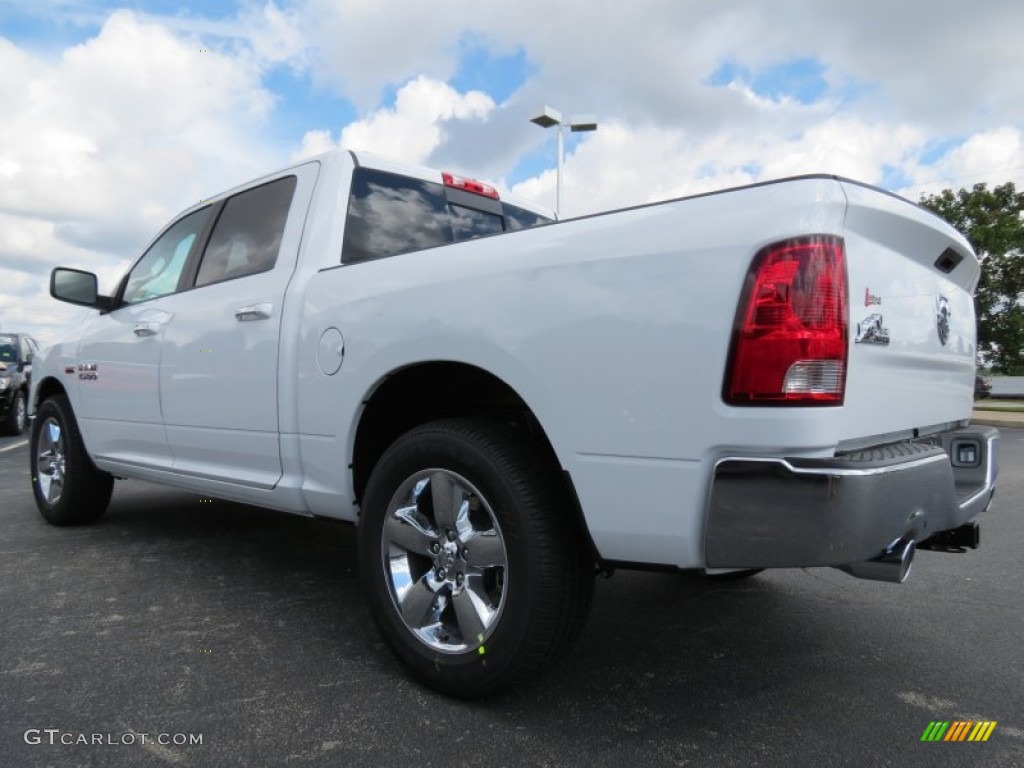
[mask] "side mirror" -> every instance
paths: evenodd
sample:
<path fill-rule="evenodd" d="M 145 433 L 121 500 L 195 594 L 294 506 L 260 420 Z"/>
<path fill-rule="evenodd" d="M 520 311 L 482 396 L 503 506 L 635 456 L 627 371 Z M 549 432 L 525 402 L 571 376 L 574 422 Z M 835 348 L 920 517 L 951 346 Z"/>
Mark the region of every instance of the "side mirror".
<path fill-rule="evenodd" d="M 53 298 L 73 304 L 92 307 L 99 307 L 100 303 L 97 288 L 97 277 L 93 273 L 75 269 L 59 267 L 52 270 L 50 284 L 50 293 Z"/>

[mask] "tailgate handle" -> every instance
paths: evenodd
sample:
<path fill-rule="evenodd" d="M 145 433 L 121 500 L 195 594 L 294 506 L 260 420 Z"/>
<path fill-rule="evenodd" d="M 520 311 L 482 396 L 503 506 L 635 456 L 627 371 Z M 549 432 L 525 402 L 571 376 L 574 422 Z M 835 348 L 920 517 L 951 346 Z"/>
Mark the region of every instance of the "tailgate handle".
<path fill-rule="evenodd" d="M 963 256 L 952 248 L 946 248 L 933 265 L 941 272 L 948 274 L 952 272 L 963 260 Z"/>
<path fill-rule="evenodd" d="M 236 319 L 243 322 L 264 319 L 268 319 L 272 316 L 273 306 L 271 303 L 263 303 L 239 307 L 235 312 Z"/>

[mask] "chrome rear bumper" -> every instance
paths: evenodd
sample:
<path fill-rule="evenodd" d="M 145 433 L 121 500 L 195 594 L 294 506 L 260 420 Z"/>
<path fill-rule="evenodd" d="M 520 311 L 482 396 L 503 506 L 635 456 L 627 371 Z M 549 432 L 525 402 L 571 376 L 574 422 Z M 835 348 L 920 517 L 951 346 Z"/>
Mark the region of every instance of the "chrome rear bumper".
<path fill-rule="evenodd" d="M 707 568 L 740 568 L 846 566 L 883 557 L 898 542 L 922 542 L 939 533 L 957 528 L 987 509 L 994 493 L 998 462 L 998 431 L 988 427 L 970 427 L 940 434 L 926 441 L 902 443 L 826 459 L 788 459 L 728 456 L 716 464 L 706 521 L 705 550 Z"/>

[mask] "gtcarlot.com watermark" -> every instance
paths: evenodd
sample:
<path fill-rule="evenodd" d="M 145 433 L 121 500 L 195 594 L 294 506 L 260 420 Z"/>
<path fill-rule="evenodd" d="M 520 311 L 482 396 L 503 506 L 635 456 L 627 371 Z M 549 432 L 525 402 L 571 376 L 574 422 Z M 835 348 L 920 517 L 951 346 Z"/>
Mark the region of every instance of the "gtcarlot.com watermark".
<path fill-rule="evenodd" d="M 183 733 L 138 733 L 130 731 L 119 733 L 88 733 L 62 730 L 53 728 L 33 729 L 25 730 L 23 738 L 26 744 L 33 745 L 98 746 L 124 746 L 158 744 L 164 746 L 191 746 L 203 744 L 203 734 Z"/>

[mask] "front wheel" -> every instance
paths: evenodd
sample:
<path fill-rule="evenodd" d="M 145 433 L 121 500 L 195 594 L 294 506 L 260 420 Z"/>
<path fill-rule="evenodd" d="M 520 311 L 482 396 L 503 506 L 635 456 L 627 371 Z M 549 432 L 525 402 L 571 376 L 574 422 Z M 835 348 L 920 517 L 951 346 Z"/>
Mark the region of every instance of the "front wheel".
<path fill-rule="evenodd" d="M 434 422 L 415 429 L 398 439 L 375 466 L 366 490 L 359 536 L 360 574 L 370 607 L 392 650 L 420 681 L 443 693 L 467 698 L 488 694 L 528 678 L 552 665 L 574 642 L 586 619 L 593 590 L 593 565 L 569 507 L 568 496 L 555 469 L 541 459 L 541 451 L 517 432 L 486 421 L 460 419 Z"/>
<path fill-rule="evenodd" d="M 42 401 L 33 424 L 30 453 L 32 486 L 38 509 L 49 523 L 60 526 L 76 525 L 94 522 L 105 512 L 111 498 L 114 480 L 112 476 L 96 468 L 86 451 L 69 400 L 64 396 L 55 396 Z"/>

